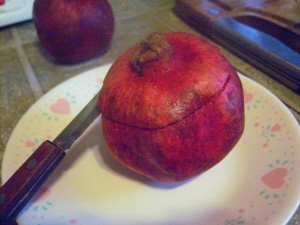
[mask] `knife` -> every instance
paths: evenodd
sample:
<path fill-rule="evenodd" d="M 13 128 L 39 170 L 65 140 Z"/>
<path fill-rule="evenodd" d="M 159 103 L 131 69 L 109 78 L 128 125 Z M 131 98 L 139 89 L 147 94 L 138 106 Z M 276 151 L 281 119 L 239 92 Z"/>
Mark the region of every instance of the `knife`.
<path fill-rule="evenodd" d="M 299 93 L 300 91 L 300 54 L 282 42 L 268 34 L 253 28 L 238 21 L 238 20 L 231 18 L 224 18 L 211 22 L 211 33 L 212 39 L 238 55 L 247 61 L 251 63 L 274 78 L 283 83 L 290 88 Z M 292 42 L 299 47 L 300 44 L 300 36 Z"/>
<path fill-rule="evenodd" d="M 25 206 L 44 182 L 54 170 L 65 156 L 66 154 L 66 150 L 70 149 L 76 141 L 95 119 L 99 116 L 101 112 L 97 104 L 99 96 L 99 91 L 93 98 L 69 124 L 52 142 L 48 140 L 44 141 L 36 150 L 22 165 L 7 181 L 0 190 L 0 223 L 4 225 L 12 223 L 20 212 Z"/>
<path fill-rule="evenodd" d="M 299 94 L 300 90 L 300 41 L 299 16 L 297 9 L 300 6 L 294 1 L 284 0 L 279 5 L 277 1 L 269 1 L 265 0 L 259 1 L 244 1 L 238 0 L 234 1 L 220 0 L 176 0 L 174 11 L 185 21 L 205 35 L 231 51 L 259 69 L 260 69 Z M 273 13 L 276 10 L 281 11 L 287 17 L 282 17 Z"/>

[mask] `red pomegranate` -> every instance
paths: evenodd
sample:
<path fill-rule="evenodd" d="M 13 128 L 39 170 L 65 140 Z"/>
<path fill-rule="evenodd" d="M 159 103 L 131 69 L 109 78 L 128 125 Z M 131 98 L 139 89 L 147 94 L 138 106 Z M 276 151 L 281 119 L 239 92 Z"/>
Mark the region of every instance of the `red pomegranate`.
<path fill-rule="evenodd" d="M 73 63 L 83 61 L 105 53 L 108 49 L 111 42 L 114 30 L 114 16 L 110 4 L 105 0 L 35 0 L 33 8 L 33 21 L 42 47 L 53 59 L 60 63 Z"/>
<path fill-rule="evenodd" d="M 117 160 L 136 172 L 153 179 L 165 182 L 182 181 L 204 172 L 218 163 L 229 153 L 238 141 L 244 131 L 244 107 L 242 86 L 239 78 L 235 70 L 217 48 L 198 36 L 185 33 L 169 33 L 165 34 L 153 33 L 144 41 L 134 46 L 124 53 L 114 62 L 105 79 L 99 98 L 99 106 L 102 111 L 102 124 L 104 136 L 112 154 Z"/>

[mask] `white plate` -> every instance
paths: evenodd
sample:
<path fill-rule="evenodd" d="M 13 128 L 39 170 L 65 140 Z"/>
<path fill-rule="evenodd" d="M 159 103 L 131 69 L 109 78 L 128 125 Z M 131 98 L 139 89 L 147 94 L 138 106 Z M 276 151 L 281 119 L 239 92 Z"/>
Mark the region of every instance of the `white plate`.
<path fill-rule="evenodd" d="M 286 223 L 299 204 L 300 194 L 300 131 L 297 121 L 283 104 L 270 92 L 258 84 L 245 77 L 240 75 L 244 87 L 245 97 L 246 124 L 245 131 L 240 141 L 229 155 L 220 163 L 208 171 L 187 182 L 176 184 L 164 184 L 147 180 L 129 171 L 114 161 L 108 152 L 102 136 L 100 116 L 80 139 L 74 148 L 69 151 L 66 157 L 37 194 L 33 200 L 23 211 L 18 218 L 19 225 L 46 225 L 69 224 L 84 225 L 88 224 L 99 225 L 110 224 L 147 225 L 206 224 L 213 225 L 268 224 L 277 225 Z M 110 65 L 108 65 L 87 72 L 73 78 L 59 85 L 36 102 L 27 112 L 19 122 L 11 136 L 4 155 L 2 171 L 3 181 L 7 180 L 11 175 L 39 145 L 45 139 L 53 139 L 92 97 L 101 87 L 103 79 Z"/>

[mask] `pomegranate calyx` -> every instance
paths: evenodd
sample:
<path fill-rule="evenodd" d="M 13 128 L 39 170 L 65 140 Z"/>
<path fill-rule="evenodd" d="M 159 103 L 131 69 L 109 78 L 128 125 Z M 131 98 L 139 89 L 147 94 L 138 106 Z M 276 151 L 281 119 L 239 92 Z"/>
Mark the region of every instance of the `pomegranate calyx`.
<path fill-rule="evenodd" d="M 146 38 L 147 39 L 140 43 L 137 49 L 130 60 L 130 63 L 133 68 L 137 73 L 139 76 L 143 76 L 142 67 L 145 64 L 149 62 L 157 61 L 163 59 L 169 59 L 172 54 L 172 48 L 171 46 L 164 37 L 161 33 L 155 32 L 151 34 Z"/>

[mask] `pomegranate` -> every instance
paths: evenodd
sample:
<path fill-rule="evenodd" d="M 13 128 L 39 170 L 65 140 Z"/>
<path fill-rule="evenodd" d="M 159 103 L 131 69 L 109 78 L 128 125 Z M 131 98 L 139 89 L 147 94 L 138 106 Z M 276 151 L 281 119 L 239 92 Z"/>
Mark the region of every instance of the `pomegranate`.
<path fill-rule="evenodd" d="M 235 70 L 222 54 L 219 49 L 213 46 L 199 36 L 183 33 L 169 33 L 165 34 L 153 33 L 145 40 L 126 51 L 114 62 L 105 79 L 101 90 L 98 104 L 102 112 L 102 127 L 105 139 L 113 156 L 133 171 L 155 180 L 166 182 L 173 182 L 185 180 L 204 172 L 218 163 L 231 151 L 243 133 L 244 127 L 244 107 L 242 86 L 239 78 Z"/>
<path fill-rule="evenodd" d="M 108 50 L 113 35 L 114 27 L 114 18 L 112 10 L 109 3 L 105 0 L 35 0 L 33 8 L 33 20 L 41 45 L 48 54 L 58 62 L 63 63 L 73 63 L 86 60 L 104 53 Z"/>

